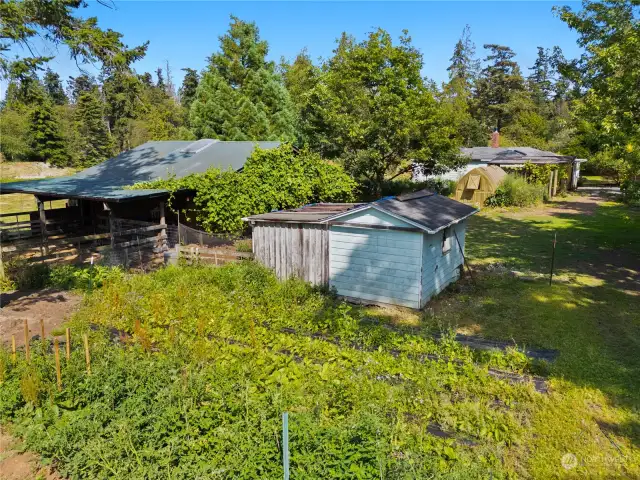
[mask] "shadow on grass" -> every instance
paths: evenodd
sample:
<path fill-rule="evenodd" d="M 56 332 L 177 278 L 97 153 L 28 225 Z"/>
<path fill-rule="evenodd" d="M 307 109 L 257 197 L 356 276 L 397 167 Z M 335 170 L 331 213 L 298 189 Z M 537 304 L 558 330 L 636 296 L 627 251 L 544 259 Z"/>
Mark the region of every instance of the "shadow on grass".
<path fill-rule="evenodd" d="M 609 431 L 626 437 L 640 447 L 640 424 L 637 419 L 640 400 L 640 226 L 638 212 L 617 204 L 599 206 L 593 215 L 568 214 L 555 210 L 549 215 L 517 218 L 491 213 L 474 218 L 469 228 L 467 246 L 469 256 L 479 270 L 488 264 L 500 263 L 506 267 L 501 274 L 484 274 L 477 277 L 475 282 L 465 282 L 456 286 L 432 303 L 436 315 L 426 323 L 453 326 L 467 333 L 493 339 L 513 340 L 520 345 L 559 349 L 560 357 L 551 367 L 551 374 L 580 386 L 597 388 L 607 396 L 611 404 L 631 411 L 634 418 L 619 425 L 608 425 Z M 545 279 L 527 282 L 513 278 L 507 269 L 514 269 L 548 274 L 551 252 L 551 242 L 554 230 L 558 233 L 556 269 L 562 280 L 549 286 Z"/>

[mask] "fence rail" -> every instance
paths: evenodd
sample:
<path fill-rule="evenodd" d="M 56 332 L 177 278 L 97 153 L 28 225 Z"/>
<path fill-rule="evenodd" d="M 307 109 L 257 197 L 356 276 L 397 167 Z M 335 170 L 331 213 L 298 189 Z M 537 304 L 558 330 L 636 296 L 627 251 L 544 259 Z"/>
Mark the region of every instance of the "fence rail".
<path fill-rule="evenodd" d="M 203 247 L 189 246 L 182 246 L 176 245 L 175 249 L 178 253 L 178 257 L 189 264 L 200 263 L 205 263 L 217 265 L 223 265 L 230 262 L 253 258 L 253 253 L 235 252 L 231 250 L 221 249 L 215 249 Z"/>
<path fill-rule="evenodd" d="M 67 222 L 63 219 L 46 220 L 46 232 L 41 235 L 41 224 L 39 220 L 18 223 L 26 224 L 30 234 L 12 237 L 6 236 L 0 221 L 0 233 L 4 236 L 0 251 L 5 261 L 19 259 L 28 263 L 41 261 L 45 263 L 68 262 L 85 262 L 94 255 L 111 265 L 119 264 L 128 267 L 136 264 L 157 263 L 162 262 L 162 253 L 176 242 L 170 240 L 166 232 L 169 225 L 133 220 L 114 218 L 112 232 L 90 233 L 78 236 L 78 221 Z M 52 228 L 57 224 L 61 225 L 60 229 Z M 32 234 L 37 231 L 37 236 Z"/>

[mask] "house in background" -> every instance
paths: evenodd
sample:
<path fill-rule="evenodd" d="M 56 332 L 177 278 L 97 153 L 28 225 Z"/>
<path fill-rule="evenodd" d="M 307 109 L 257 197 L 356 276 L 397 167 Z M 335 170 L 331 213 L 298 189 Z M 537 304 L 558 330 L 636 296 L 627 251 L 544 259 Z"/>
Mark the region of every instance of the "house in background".
<path fill-rule="evenodd" d="M 469 162 L 462 168 L 450 171 L 442 175 L 433 176 L 425 175 L 418 164 L 414 165 L 412 179 L 416 182 L 421 182 L 431 178 L 440 178 L 448 180 L 457 181 L 475 168 L 492 165 L 504 168 L 515 168 L 522 167 L 527 162 L 535 164 L 544 164 L 571 165 L 571 171 L 570 179 L 567 186 L 569 190 L 576 190 L 580 173 L 580 165 L 587 160 L 570 156 L 560 155 L 530 147 L 499 147 L 499 138 L 494 137 L 492 147 L 480 147 L 460 148 L 461 156 L 468 158 Z"/>
<path fill-rule="evenodd" d="M 414 193 L 386 198 L 370 203 L 355 203 L 341 204 L 329 203 L 308 205 L 300 208 L 251 216 L 245 219 L 252 227 L 253 252 L 256 259 L 274 270 L 280 279 L 296 276 L 314 284 L 335 287 L 339 295 L 363 303 L 400 305 L 418 309 L 460 276 L 464 261 L 464 250 L 467 219 L 476 212 L 476 208 L 423 189 Z"/>

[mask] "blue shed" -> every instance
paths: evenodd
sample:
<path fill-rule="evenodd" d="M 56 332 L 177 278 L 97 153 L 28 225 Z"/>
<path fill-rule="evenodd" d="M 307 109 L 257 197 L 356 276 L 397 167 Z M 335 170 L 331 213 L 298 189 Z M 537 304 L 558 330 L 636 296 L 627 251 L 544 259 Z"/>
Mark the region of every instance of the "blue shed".
<path fill-rule="evenodd" d="M 458 279 L 463 265 L 467 218 L 477 212 L 475 208 L 429 191 L 424 190 L 416 193 L 386 198 L 370 203 L 334 204 L 325 203 L 308 205 L 298 209 L 273 212 L 246 218 L 253 227 L 253 249 L 256 259 L 274 269 L 279 278 L 297 276 L 315 284 L 327 284 L 348 299 L 365 303 L 402 305 L 413 308 L 421 308 L 448 285 Z"/>

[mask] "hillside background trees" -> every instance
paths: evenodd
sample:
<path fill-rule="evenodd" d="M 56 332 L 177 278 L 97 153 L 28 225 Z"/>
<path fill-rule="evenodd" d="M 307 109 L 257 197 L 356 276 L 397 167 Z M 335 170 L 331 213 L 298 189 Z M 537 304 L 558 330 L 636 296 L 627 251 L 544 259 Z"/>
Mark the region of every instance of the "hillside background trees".
<path fill-rule="evenodd" d="M 100 29 L 95 18 L 81 19 L 82 2 L 67 0 L 60 2 L 9 0 L 0 4 L 3 21 L 0 45 L 0 72 L 9 83 L 0 107 L 1 152 L 6 160 L 46 161 L 54 165 L 85 167 L 150 140 L 214 138 L 225 140 L 280 140 L 305 147 L 343 166 L 353 178 L 373 193 L 380 193 L 384 181 L 406 172 L 411 162 L 421 163 L 426 173 L 438 173 L 460 165 L 459 146 L 487 146 L 493 129 L 500 130 L 502 146 L 528 146 L 589 158 L 588 168 L 617 176 L 623 181 L 636 181 L 640 167 L 640 40 L 638 12 L 631 0 L 586 1 L 581 9 L 557 8 L 554 13 L 578 33 L 584 53 L 580 59 L 566 59 L 560 49 L 538 47 L 534 65 L 518 65 L 515 51 L 507 45 L 487 44 L 477 49 L 469 26 L 464 27 L 459 41 L 452 48 L 448 80 L 440 86 L 422 75 L 424 59 L 406 31 L 398 39 L 377 28 L 360 41 L 344 32 L 330 57 L 322 60 L 312 59 L 304 47 L 294 59 L 269 60 L 269 42 L 261 37 L 257 24 L 231 16 L 228 31 L 220 36 L 203 72 L 186 66 L 182 86 L 175 86 L 168 62 L 152 73 L 135 71 L 133 64 L 145 55 L 148 43 L 129 49 L 118 32 Z M 62 79 L 51 67 L 49 56 L 10 58 L 11 46 L 44 34 L 54 43 L 65 44 L 80 66 L 90 63 L 98 66 L 98 74 Z"/>

